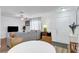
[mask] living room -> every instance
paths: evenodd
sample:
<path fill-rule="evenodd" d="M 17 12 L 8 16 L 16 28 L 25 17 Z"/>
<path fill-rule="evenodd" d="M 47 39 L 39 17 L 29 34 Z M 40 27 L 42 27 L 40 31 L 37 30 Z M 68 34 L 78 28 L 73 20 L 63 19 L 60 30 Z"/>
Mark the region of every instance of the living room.
<path fill-rule="evenodd" d="M 1 17 L 0 22 L 1 22 L 0 29 L 0 42 L 3 46 L 4 44 L 1 43 L 1 40 L 5 39 L 3 38 L 7 38 L 6 41 L 6 47 L 7 47 L 9 48 L 5 50 L 5 48 L 4 48 L 0 51 L 4 52 L 8 52 L 9 49 L 13 48 L 15 43 L 13 43 L 13 40 L 11 44 L 10 42 L 12 41 L 8 38 L 10 38 L 10 32 L 16 32 L 11 34 L 15 35 L 14 34 L 18 37 L 22 37 L 16 40 L 12 39 L 17 42 L 19 41 L 20 41 L 19 43 L 21 43 L 26 41 L 39 40 L 43 38 L 39 38 L 41 37 L 39 36 L 46 38 L 42 40 L 47 42 L 48 42 L 48 43 L 53 45 L 55 48 L 57 53 L 70 53 L 70 47 L 69 49 L 70 43 L 70 42 L 74 41 L 74 44 L 77 46 L 79 42 L 79 19 L 78 21 L 79 15 L 78 17 L 79 13 L 79 7 L 77 6 L 67 6 L 69 7 L 65 6 L 1 6 L 0 9 L 0 16 L 1 14 L 0 19 Z M 71 31 L 74 30 L 70 28 L 73 26 L 74 27 L 76 25 L 77 25 L 75 31 Z M 48 34 L 49 38 L 48 40 L 44 40 L 48 38 L 46 37 L 44 37 L 47 34 L 43 33 L 46 32 Z M 76 47 L 74 47 L 75 50 L 72 52 L 78 52 L 76 51 Z M 22 41 L 23 39 L 24 37 L 24 41 Z M 16 43 L 16 44 L 17 45 L 18 43 Z M 42 36 L 43 34 L 44 36 Z M 11 45 L 12 43 L 12 47 Z M 72 39 L 74 40 L 71 40 Z"/>

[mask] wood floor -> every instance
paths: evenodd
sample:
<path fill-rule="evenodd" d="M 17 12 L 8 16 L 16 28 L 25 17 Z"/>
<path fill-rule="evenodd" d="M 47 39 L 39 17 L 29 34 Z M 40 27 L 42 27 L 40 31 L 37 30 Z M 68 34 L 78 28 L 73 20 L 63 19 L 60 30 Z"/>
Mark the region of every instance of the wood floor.
<path fill-rule="evenodd" d="M 53 42 L 52 44 L 53 44 L 56 50 L 56 53 L 68 53 L 67 45 L 62 43 Z M 7 53 L 9 50 L 9 48 L 5 48 L 5 49 L 0 50 L 0 53 Z"/>
<path fill-rule="evenodd" d="M 62 47 L 55 46 L 56 52 L 57 53 L 67 53 L 68 52 L 66 48 L 62 48 Z M 0 50 L 0 53 L 6 53 L 10 50 L 7 48 L 6 49 Z"/>

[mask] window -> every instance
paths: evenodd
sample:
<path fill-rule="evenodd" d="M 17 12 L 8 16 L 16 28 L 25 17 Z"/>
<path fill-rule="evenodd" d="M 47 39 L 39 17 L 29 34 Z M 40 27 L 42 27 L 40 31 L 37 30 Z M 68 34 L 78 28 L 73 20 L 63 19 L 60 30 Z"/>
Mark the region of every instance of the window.
<path fill-rule="evenodd" d="M 41 17 L 35 17 L 37 18 L 32 18 L 30 22 L 30 30 L 41 30 Z"/>

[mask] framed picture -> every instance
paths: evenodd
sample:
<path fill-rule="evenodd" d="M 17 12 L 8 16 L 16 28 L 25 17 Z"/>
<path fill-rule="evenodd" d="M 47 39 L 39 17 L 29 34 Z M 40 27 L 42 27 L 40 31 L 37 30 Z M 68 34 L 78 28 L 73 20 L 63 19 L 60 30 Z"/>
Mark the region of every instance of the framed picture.
<path fill-rule="evenodd" d="M 30 21 L 25 21 L 25 26 L 30 26 Z"/>

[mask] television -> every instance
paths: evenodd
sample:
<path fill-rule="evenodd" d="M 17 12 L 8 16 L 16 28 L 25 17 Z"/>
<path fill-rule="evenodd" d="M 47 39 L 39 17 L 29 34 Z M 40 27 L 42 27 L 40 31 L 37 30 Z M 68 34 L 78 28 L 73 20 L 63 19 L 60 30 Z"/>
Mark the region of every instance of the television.
<path fill-rule="evenodd" d="M 8 26 L 8 27 L 7 31 L 10 32 L 18 32 L 18 26 Z"/>

